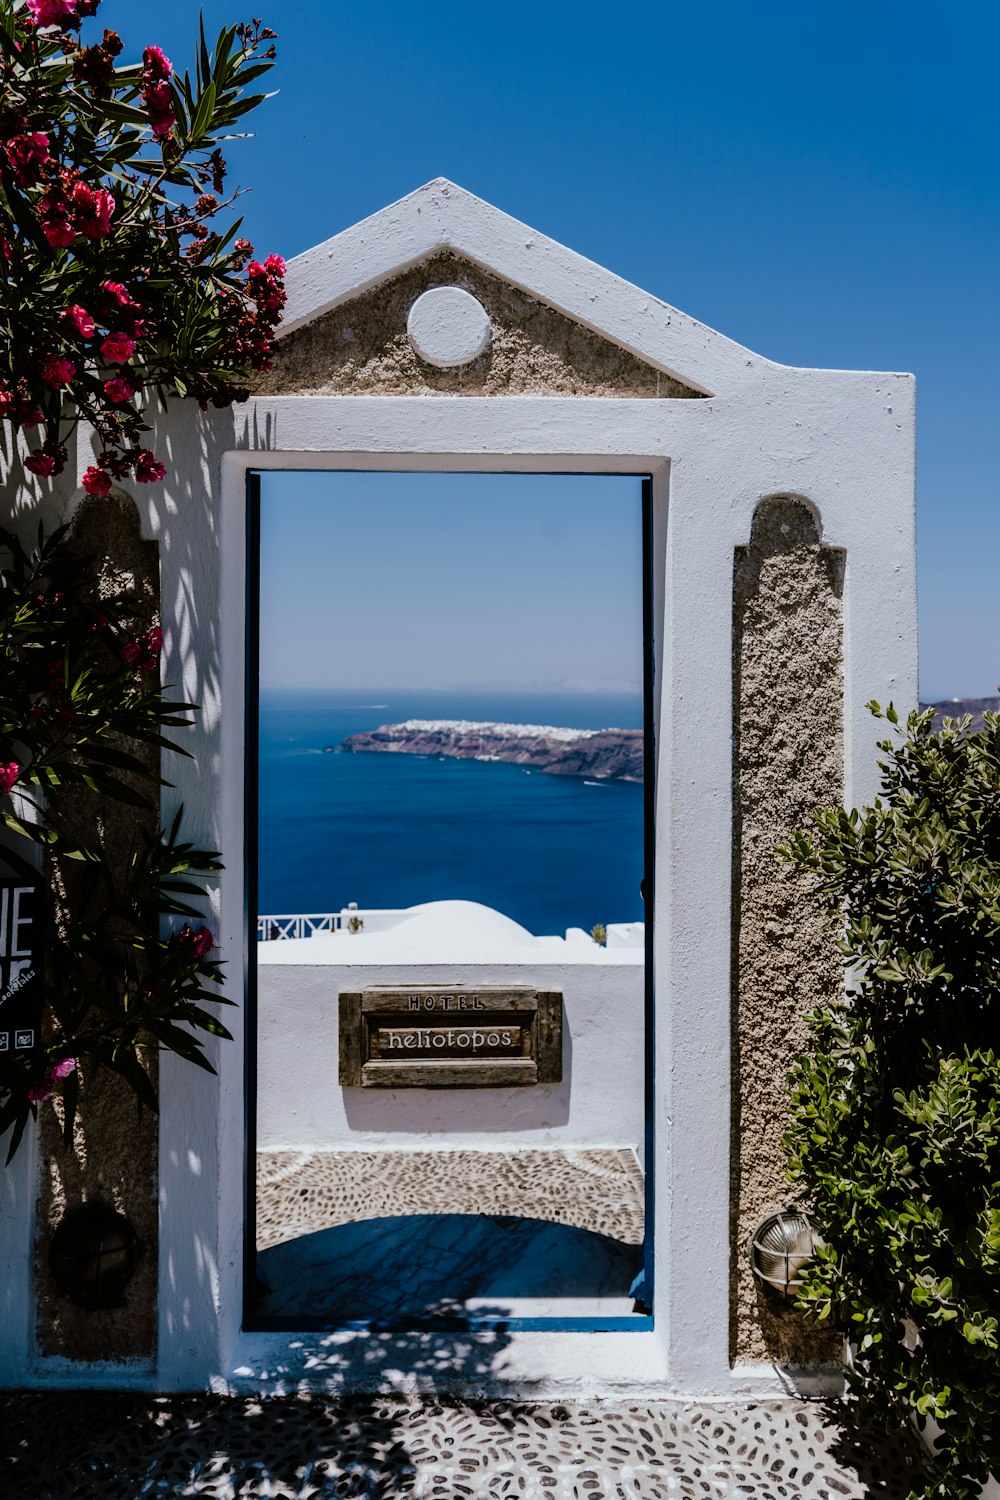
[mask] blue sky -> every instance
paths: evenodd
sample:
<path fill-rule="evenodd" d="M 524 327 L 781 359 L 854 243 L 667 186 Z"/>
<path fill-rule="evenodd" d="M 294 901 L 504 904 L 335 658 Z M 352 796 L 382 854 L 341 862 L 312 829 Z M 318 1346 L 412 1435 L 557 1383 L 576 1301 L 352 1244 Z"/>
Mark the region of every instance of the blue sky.
<path fill-rule="evenodd" d="M 991 694 L 1000 679 L 1000 497 L 994 435 L 1000 424 L 997 88 L 1000 10 L 982 0 L 843 0 L 839 3 L 689 6 L 641 3 L 617 7 L 515 0 L 491 8 L 431 0 L 425 5 L 289 0 L 269 11 L 259 4 L 278 34 L 277 96 L 250 118 L 257 137 L 231 151 L 232 176 L 254 191 L 244 199 L 247 232 L 259 249 L 292 256 L 436 176 L 446 176 L 769 358 L 792 364 L 914 371 L 918 378 L 919 552 L 923 696 Z M 190 56 L 199 7 L 191 1 L 104 0 L 98 19 L 122 32 L 128 56 L 155 39 L 179 66 Z M 211 28 L 239 17 L 230 2 L 203 6 Z"/>
<path fill-rule="evenodd" d="M 261 477 L 261 582 L 260 675 L 262 687 L 383 689 L 457 687 L 601 691 L 642 690 L 641 481 L 634 477 L 482 474 L 278 473 Z"/>

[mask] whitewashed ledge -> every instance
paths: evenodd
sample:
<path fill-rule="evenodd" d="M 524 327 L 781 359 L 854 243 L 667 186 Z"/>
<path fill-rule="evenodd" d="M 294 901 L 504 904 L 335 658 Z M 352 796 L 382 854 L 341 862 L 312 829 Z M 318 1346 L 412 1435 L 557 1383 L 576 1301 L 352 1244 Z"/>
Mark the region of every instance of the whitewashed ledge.
<path fill-rule="evenodd" d="M 446 964 L 474 964 L 641 966 L 644 961 L 645 931 L 643 922 L 608 924 L 606 946 L 598 945 L 583 928 L 569 928 L 564 935 L 537 936 L 502 913 L 480 903 L 456 900 L 432 902 L 401 909 L 346 909 L 322 920 L 337 924 L 330 930 L 318 930 L 309 935 L 256 943 L 257 964 L 265 966 L 291 964 L 315 965 Z M 289 918 L 263 918 L 262 922 L 288 922 Z M 358 930 L 351 931 L 352 918 L 359 924 Z"/>
<path fill-rule="evenodd" d="M 641 1160 L 645 1135 L 646 1007 L 643 923 L 609 925 L 607 948 L 579 929 L 559 936 L 535 936 L 503 914 L 473 902 L 445 901 L 394 911 L 347 909 L 341 915 L 362 920 L 363 927 L 257 943 L 257 1150 L 516 1149 L 520 1147 L 633 1149 Z M 513 984 L 561 994 L 563 1005 L 563 1079 L 528 1089 L 379 1089 L 330 1086 L 338 1078 L 339 995 L 361 989 L 402 983 L 482 989 Z"/>

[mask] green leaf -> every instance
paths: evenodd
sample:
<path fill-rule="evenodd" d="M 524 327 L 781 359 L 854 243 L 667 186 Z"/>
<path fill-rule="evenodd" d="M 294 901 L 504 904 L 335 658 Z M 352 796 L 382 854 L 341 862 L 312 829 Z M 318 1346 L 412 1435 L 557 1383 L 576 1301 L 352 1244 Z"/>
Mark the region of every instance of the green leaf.
<path fill-rule="evenodd" d="M 193 141 L 201 140 L 205 135 L 212 120 L 216 103 L 216 87 L 214 82 L 209 82 L 205 89 L 191 123 L 189 134 Z"/>
<path fill-rule="evenodd" d="M 125 102 L 120 98 L 110 97 L 103 101 L 102 107 L 105 114 L 110 120 L 144 129 L 149 126 L 149 118 L 147 112 L 142 108 Z"/>

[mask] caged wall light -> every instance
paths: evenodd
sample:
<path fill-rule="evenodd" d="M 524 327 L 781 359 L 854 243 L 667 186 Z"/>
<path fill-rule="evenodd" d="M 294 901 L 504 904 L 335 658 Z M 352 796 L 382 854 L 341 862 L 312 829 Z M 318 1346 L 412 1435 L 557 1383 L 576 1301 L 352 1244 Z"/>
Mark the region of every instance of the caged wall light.
<path fill-rule="evenodd" d="M 801 1285 L 801 1271 L 815 1250 L 824 1243 L 816 1225 L 809 1215 L 801 1211 L 787 1210 L 772 1215 L 760 1223 L 752 1236 L 750 1257 L 754 1276 L 766 1294 L 784 1302 L 794 1302 Z"/>
<path fill-rule="evenodd" d="M 135 1271 L 138 1258 L 138 1242 L 133 1225 L 123 1216 L 101 1202 L 91 1202 L 66 1216 L 55 1231 L 50 1244 L 49 1261 L 54 1281 L 73 1303 L 90 1310 L 121 1306 L 124 1300 L 124 1290 Z"/>

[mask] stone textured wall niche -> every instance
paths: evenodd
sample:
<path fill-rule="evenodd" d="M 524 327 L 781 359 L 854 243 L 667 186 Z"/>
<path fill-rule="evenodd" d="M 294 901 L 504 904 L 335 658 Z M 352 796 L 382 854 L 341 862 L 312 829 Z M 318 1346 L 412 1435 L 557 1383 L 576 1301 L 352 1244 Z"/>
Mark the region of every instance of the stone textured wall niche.
<path fill-rule="evenodd" d="M 147 1109 L 139 1115 L 134 1094 L 114 1075 L 103 1071 L 95 1078 L 84 1077 L 72 1148 L 64 1145 L 60 1102 L 39 1108 L 39 1152 L 42 1163 L 37 1218 L 37 1338 L 39 1353 L 83 1362 L 151 1359 L 155 1350 L 157 1263 L 157 1118 Z M 51 1234 L 65 1214 L 95 1199 L 108 1204 L 129 1219 L 139 1236 L 140 1260 L 121 1307 L 88 1311 L 72 1304 L 53 1282 L 47 1261 Z M 70 536 L 77 552 L 92 559 L 102 587 L 135 591 L 143 629 L 159 617 L 159 571 L 157 543 L 142 539 L 136 508 L 130 499 L 113 495 L 80 503 Z M 71 812 L 79 834 L 93 843 L 96 837 L 107 861 L 122 862 L 128 854 L 137 815 L 154 823 L 156 812 L 144 813 L 74 787 Z M 53 895 L 50 919 L 57 924 L 86 897 L 87 870 L 76 861 L 49 860 L 48 875 Z M 133 744 L 128 749 L 157 769 L 160 758 L 156 750 Z M 146 783 L 142 793 L 155 798 L 156 787 Z M 147 1065 L 155 1079 L 155 1053 Z"/>
<path fill-rule="evenodd" d="M 279 341 L 272 371 L 257 378 L 256 395 L 539 395 L 662 398 L 698 398 L 703 395 L 506 282 L 451 253 L 441 253 L 319 317 Z M 456 369 L 438 368 L 418 357 L 407 333 L 408 312 L 421 294 L 436 286 L 458 287 L 477 299 L 489 315 L 493 337 L 482 355 Z"/>
<path fill-rule="evenodd" d="M 807 886 L 807 879 L 778 860 L 773 849 L 818 806 L 843 800 L 842 553 L 821 546 L 814 514 L 801 499 L 783 496 L 764 500 L 756 510 L 749 547 L 737 549 L 734 579 L 734 783 L 732 1279 L 731 1355 L 736 1360 L 771 1360 L 781 1364 L 814 1364 L 835 1357 L 832 1338 L 807 1327 L 798 1313 L 775 1308 L 756 1287 L 748 1261 L 749 1238 L 762 1218 L 786 1205 L 790 1194 L 781 1142 L 787 1119 L 787 1073 L 805 1038 L 804 1015 L 842 985 L 841 962 Z"/>

